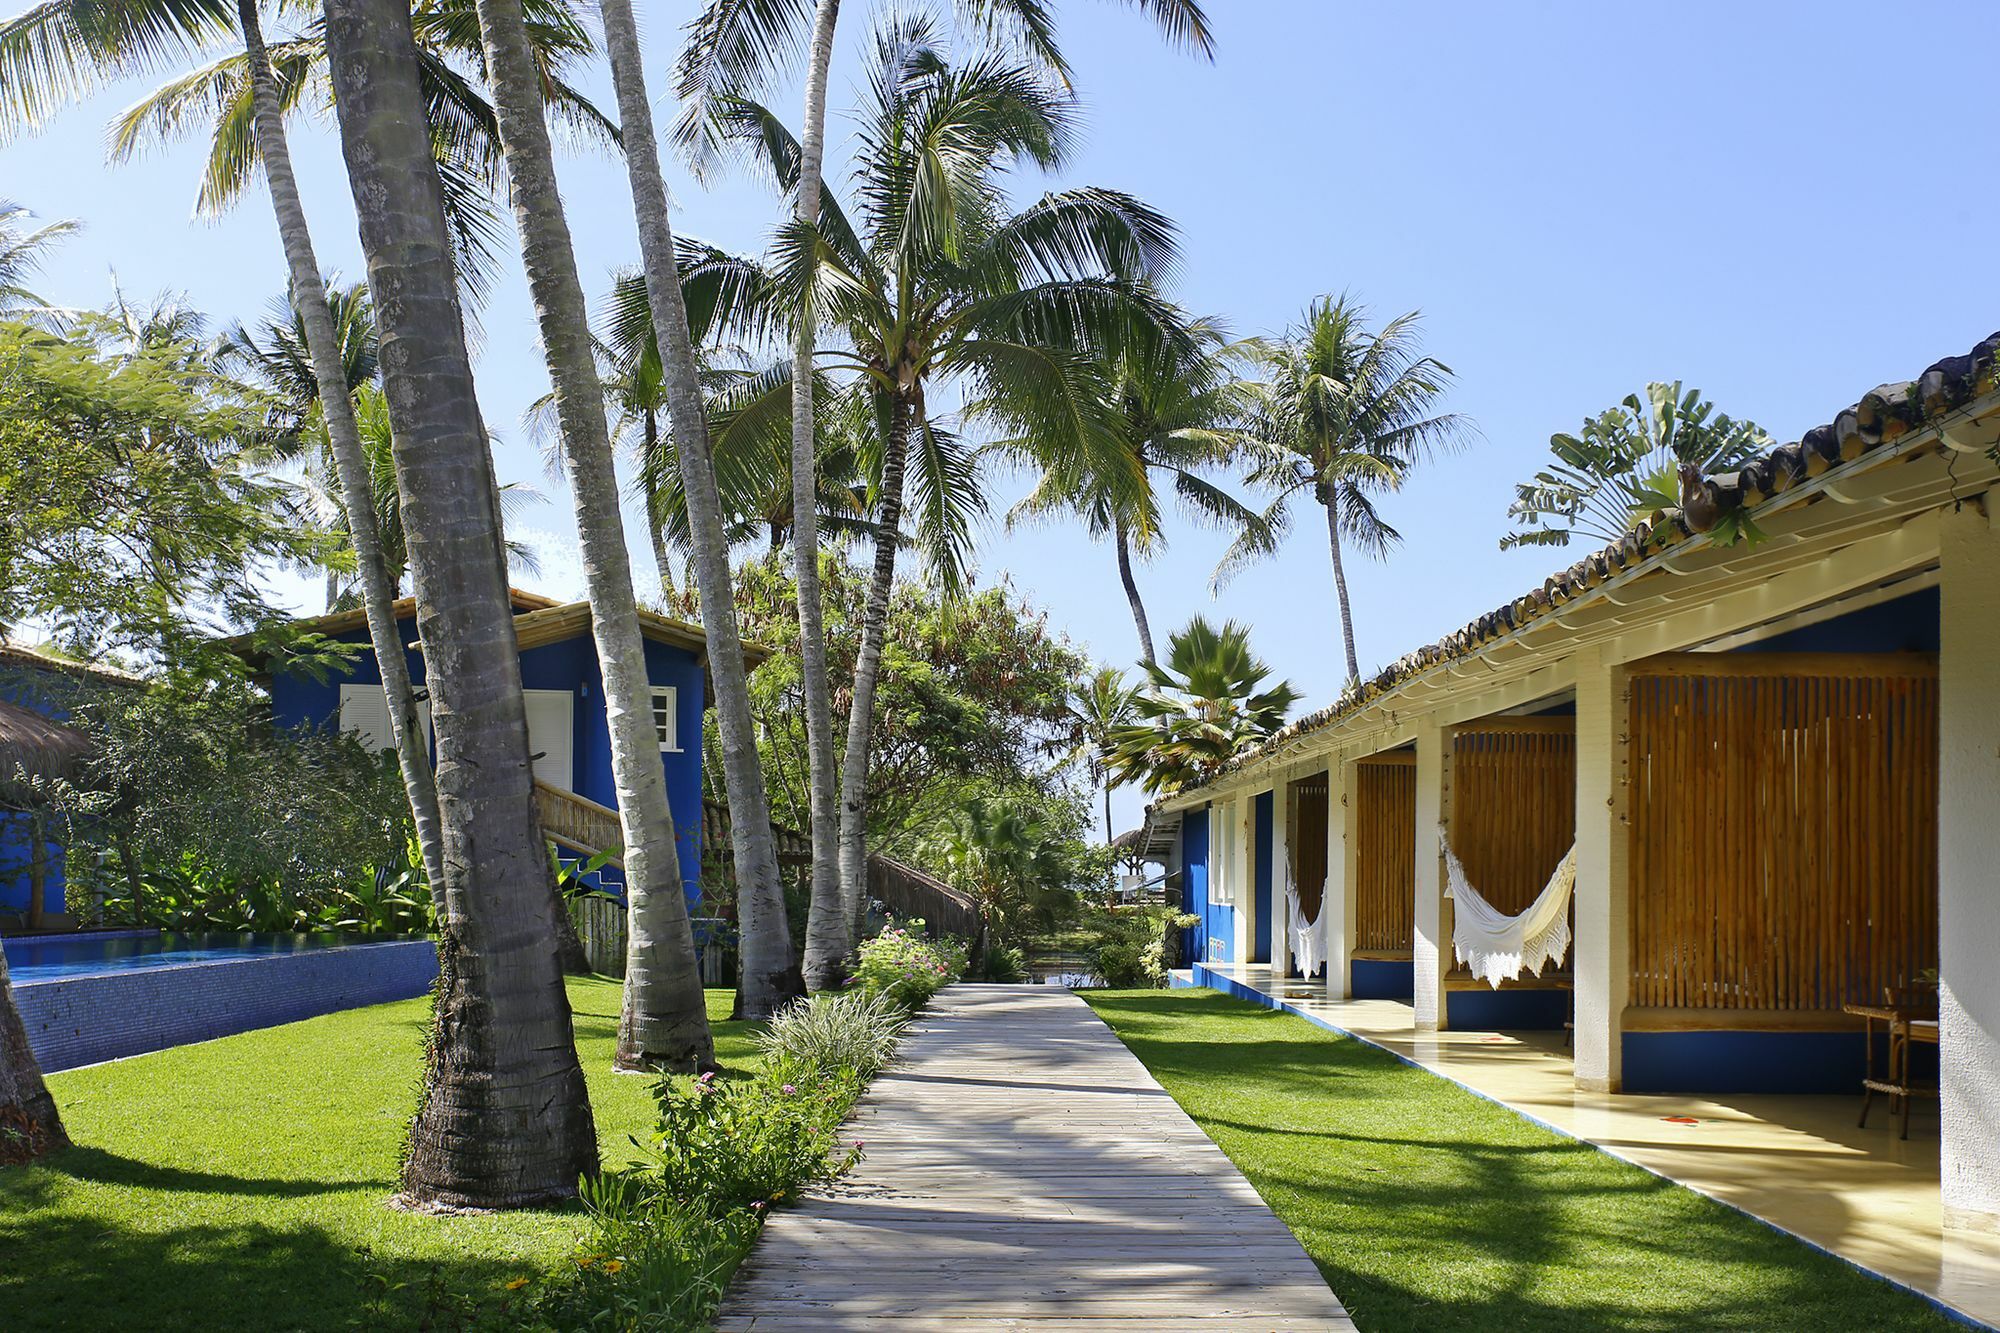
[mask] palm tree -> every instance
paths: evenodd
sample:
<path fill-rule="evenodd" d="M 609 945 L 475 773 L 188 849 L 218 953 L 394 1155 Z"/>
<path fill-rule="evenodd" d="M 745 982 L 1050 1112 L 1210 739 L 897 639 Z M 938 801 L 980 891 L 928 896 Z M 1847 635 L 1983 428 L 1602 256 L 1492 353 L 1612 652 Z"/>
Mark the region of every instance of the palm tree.
<path fill-rule="evenodd" d="M 1217 629 L 1197 615 L 1183 630 L 1170 636 L 1167 662 L 1144 666 L 1150 684 L 1134 701 L 1137 720 L 1111 730 L 1107 766 L 1114 784 L 1138 783 L 1150 794 L 1167 795 L 1215 777 L 1232 759 L 1275 734 L 1300 696 L 1287 682 L 1265 686 L 1271 668 L 1250 651 L 1247 627 L 1230 620 Z"/>
<path fill-rule="evenodd" d="M 1579 434 L 1558 433 L 1549 439 L 1554 462 L 1517 487 L 1508 513 L 1523 526 L 1499 540 L 1501 549 L 1524 545 L 1566 546 L 1575 532 L 1607 544 L 1618 541 L 1652 513 L 1679 505 L 1680 470 L 1692 466 L 1703 475 L 1731 470 L 1774 447 L 1769 435 L 1753 422 L 1716 413 L 1713 404 L 1678 381 L 1648 383 L 1644 396 L 1630 394 L 1618 405 L 1584 422 Z"/>
<path fill-rule="evenodd" d="M 723 124 L 738 100 L 765 97 L 773 76 L 788 67 L 798 47 L 799 28 L 809 7 L 812 14 L 804 89 L 803 127 L 792 197 L 794 223 L 809 232 L 818 229 L 822 205 L 827 85 L 841 0 L 714 0 L 692 26 L 690 41 L 681 58 L 677 91 L 685 109 L 676 137 L 701 166 L 727 138 Z M 808 740 L 814 904 L 830 903 L 841 882 L 835 803 L 838 798 L 830 688 L 828 683 L 818 536 L 813 516 L 815 449 L 813 367 L 818 344 L 817 313 L 809 304 L 795 316 L 792 340 L 791 474 L 795 515 L 794 572 L 801 633 L 802 688 Z M 960 17 L 981 28 L 1010 30 L 1054 69 L 1067 72 L 1041 0 L 959 0 Z M 851 943 L 846 914 L 828 907 L 809 916 L 805 962 L 806 980 L 815 990 L 838 984 Z M 1205 14 L 1194 0 L 1140 0 L 1169 36 L 1213 58 Z"/>
<path fill-rule="evenodd" d="M 27 225 L 33 214 L 18 204 L 0 198 L 0 315 L 18 311 L 23 307 L 40 308 L 47 304 L 23 285 L 38 270 L 46 255 L 57 244 L 81 228 L 74 220 L 59 220 L 31 230 Z"/>
<path fill-rule="evenodd" d="M 667 398 L 692 543 L 691 563 L 710 649 L 709 659 L 729 810 L 738 900 L 740 1007 L 745 1017 L 766 1018 L 805 990 L 792 947 L 737 620 L 721 500 L 675 248 L 637 32 L 629 0 L 601 0 L 600 9 L 623 133 L 646 288 L 656 342 L 665 369 Z"/>
<path fill-rule="evenodd" d="M 18 1165 L 70 1146 L 57 1104 L 47 1089 L 15 1001 L 4 953 L 0 953 L 0 1128 L 0 1166 Z"/>
<path fill-rule="evenodd" d="M 851 389 L 874 421 L 871 468 L 876 550 L 861 632 L 841 777 L 842 904 L 851 921 L 865 902 L 865 788 L 875 691 L 904 512 L 906 474 L 915 462 L 918 524 L 928 527 L 933 572 L 948 595 L 960 588 L 978 491 L 976 461 L 928 405 L 944 386 L 965 386 L 1059 448 L 1102 455 L 1103 475 L 1116 472 L 1115 435 L 1101 418 L 1101 392 L 1087 355 L 1174 334 L 1149 284 L 1174 255 L 1173 225 L 1130 195 L 1090 188 L 1053 193 L 1018 214 L 1008 214 L 1001 179 L 1016 164 L 1052 168 L 1065 159 L 1074 105 L 1035 68 L 986 51 L 955 68 L 924 18 L 905 15 L 879 30 L 854 168 L 860 223 L 857 229 L 829 196 L 816 229 L 792 224 L 780 233 L 771 266 L 690 246 L 686 280 L 698 335 L 768 336 L 808 307 L 840 340 L 819 358 L 856 376 Z M 736 124 L 768 150 L 768 168 L 786 189 L 796 186 L 794 141 L 766 109 L 742 102 Z"/>
<path fill-rule="evenodd" d="M 395 461 L 405 525 L 413 535 L 411 567 L 436 722 L 448 910 L 441 918 L 440 971 L 430 1052 L 402 1174 L 403 1197 L 416 1207 L 527 1207 L 575 1197 L 579 1178 L 597 1169 L 596 1138 L 561 973 L 547 942 L 556 928 L 532 797 L 532 774 L 490 457 L 466 347 L 442 194 L 427 135 L 409 8 L 399 0 L 329 0 L 326 27 L 342 141 L 382 336 L 405 352 L 385 365 L 385 393 L 396 420 Z"/>
<path fill-rule="evenodd" d="M 1464 446 L 1474 431 L 1461 415 L 1435 413 L 1435 404 L 1449 386 L 1452 373 L 1446 365 L 1419 352 L 1418 312 L 1403 314 L 1373 333 L 1366 328 L 1367 311 L 1345 296 L 1314 301 L 1297 327 L 1268 352 L 1270 378 L 1259 432 L 1269 448 L 1250 480 L 1277 493 L 1263 516 L 1272 536 L 1285 530 L 1292 500 L 1308 491 L 1324 509 L 1349 682 L 1360 679 L 1343 554 L 1344 542 L 1379 560 L 1402 539 L 1376 509 L 1375 496 L 1400 489 L 1415 468 L 1441 452 Z M 1224 556 L 1218 579 L 1272 547 L 1247 534 Z"/>
<path fill-rule="evenodd" d="M 624 838 L 628 941 L 627 974 L 616 1062 L 621 1069 L 690 1068 L 712 1063 L 713 1049 L 654 721 L 650 685 L 601 382 L 574 250 L 558 189 L 538 63 L 522 0 L 478 0 L 478 19 L 528 278 L 562 428 L 563 456 L 574 504 L 581 560 L 602 678 L 616 796 Z"/>
<path fill-rule="evenodd" d="M 1153 477 L 1169 483 L 1182 508 L 1197 520 L 1233 529 L 1246 552 L 1270 548 L 1271 534 L 1261 515 L 1203 475 L 1240 461 L 1254 446 L 1245 428 L 1255 403 L 1255 387 L 1239 378 L 1235 368 L 1253 345 L 1229 345 L 1214 320 L 1188 322 L 1183 338 L 1104 361 L 1098 369 L 1106 389 L 1105 412 L 1123 448 L 1112 476 L 1090 472 L 1082 455 L 1049 449 L 1033 434 L 1000 442 L 998 449 L 1042 468 L 1036 488 L 1017 505 L 1009 520 L 1065 512 L 1081 517 L 1092 536 L 1111 538 L 1119 576 L 1137 629 L 1142 662 L 1154 661 L 1154 640 L 1133 569 L 1133 556 L 1149 556 L 1165 546 L 1160 489 Z M 1135 490 L 1124 485 L 1136 473 L 1145 483 Z"/>
<path fill-rule="evenodd" d="M 1116 842 L 1111 813 L 1111 793 L 1113 786 L 1109 764 L 1115 733 L 1137 721 L 1137 690 L 1127 685 L 1122 672 L 1113 667 L 1101 667 L 1073 688 L 1068 709 L 1081 734 L 1081 740 L 1068 759 L 1088 761 L 1094 783 L 1103 788 L 1106 846 Z"/>

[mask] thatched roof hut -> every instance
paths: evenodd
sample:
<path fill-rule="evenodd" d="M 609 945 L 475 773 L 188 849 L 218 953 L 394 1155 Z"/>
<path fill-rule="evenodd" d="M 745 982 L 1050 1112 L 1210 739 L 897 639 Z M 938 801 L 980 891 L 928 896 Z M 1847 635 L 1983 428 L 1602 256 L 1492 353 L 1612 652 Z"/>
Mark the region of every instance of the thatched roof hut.
<path fill-rule="evenodd" d="M 33 783 L 59 779 L 76 781 L 92 749 L 87 738 L 80 732 L 25 707 L 0 700 L 0 802 L 25 804 L 31 797 Z"/>

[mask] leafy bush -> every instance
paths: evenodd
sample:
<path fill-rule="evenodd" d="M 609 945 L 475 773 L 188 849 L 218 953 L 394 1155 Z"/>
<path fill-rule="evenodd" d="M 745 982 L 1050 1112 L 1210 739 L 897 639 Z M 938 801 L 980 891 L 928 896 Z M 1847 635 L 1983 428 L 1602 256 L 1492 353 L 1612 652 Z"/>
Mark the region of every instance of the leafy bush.
<path fill-rule="evenodd" d="M 877 937 L 863 942 L 858 949 L 858 962 L 850 982 L 866 991 L 886 995 L 906 1009 L 918 1008 L 940 989 L 961 977 L 966 961 L 965 944 L 954 939 L 930 940 L 921 933 L 923 921 L 912 919 L 901 925 L 889 925 Z"/>
<path fill-rule="evenodd" d="M 1031 979 L 1026 951 L 1019 946 L 989 943 L 980 960 L 979 980 L 1003 984 L 1023 983 Z"/>
<path fill-rule="evenodd" d="M 1096 975 L 1106 986 L 1114 988 L 1134 988 L 1159 984 L 1157 979 L 1164 974 L 1160 967 L 1157 942 L 1149 946 L 1136 946 L 1126 941 L 1109 941 L 1099 946 L 1095 958 Z M 1154 951 L 1149 959 L 1148 949 Z"/>
<path fill-rule="evenodd" d="M 1131 988 L 1164 985 L 1177 956 L 1179 934 L 1193 919 L 1158 907 L 1104 906 L 1086 912 L 1074 933 L 1078 951 L 1089 959 L 1097 979 L 1110 988 Z"/>
<path fill-rule="evenodd" d="M 854 1152 L 835 1159 L 836 1129 L 861 1088 L 861 1080 L 844 1070 L 826 1070 L 813 1083 L 780 1082 L 775 1072 L 742 1082 L 725 1081 L 712 1074 L 664 1077 L 655 1090 L 660 1119 L 642 1158 L 624 1176 L 637 1197 L 697 1203 L 717 1213 L 780 1202 L 793 1196 L 804 1185 L 840 1174 L 857 1157 Z"/>
<path fill-rule="evenodd" d="M 840 1071 L 864 1081 L 872 1077 L 891 1057 L 907 1021 L 907 1012 L 889 994 L 864 990 L 821 994 L 786 1005 L 756 1040 L 781 1076 L 794 1079 L 820 1071 Z"/>
<path fill-rule="evenodd" d="M 544 1327 L 569 1330 L 683 1329 L 702 1327 L 719 1302 L 727 1280 L 753 1242 L 759 1226 L 758 1215 L 747 1210 L 718 1216 L 705 1208 L 637 1190 L 628 1176 L 611 1173 L 583 1183 L 583 1200 L 591 1219 L 591 1231 L 573 1255 L 575 1277 L 541 1291 L 533 1309 Z"/>

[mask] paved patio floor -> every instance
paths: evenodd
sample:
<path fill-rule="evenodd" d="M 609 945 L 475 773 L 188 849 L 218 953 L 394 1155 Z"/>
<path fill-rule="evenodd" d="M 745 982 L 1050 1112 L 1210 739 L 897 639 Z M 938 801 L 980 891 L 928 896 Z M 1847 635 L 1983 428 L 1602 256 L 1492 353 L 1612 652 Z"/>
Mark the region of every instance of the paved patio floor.
<path fill-rule="evenodd" d="M 1417 1034 L 1410 1003 L 1390 1000 L 1328 1000 L 1322 983 L 1278 978 L 1269 965 L 1202 965 L 1223 988 L 1285 1008 L 1322 1026 L 1351 1033 L 1554 1128 L 1742 1210 L 1984 1324 L 2000 1326 L 2000 1233 L 1944 1227 L 1940 1200 L 1936 1103 L 1917 1105 L 1908 1141 L 1898 1139 L 1895 1119 L 1879 1104 L 1868 1129 L 1856 1128 L 1860 1096 L 1598 1094 L 1578 1091 L 1562 1033 L 1463 1031 Z"/>
<path fill-rule="evenodd" d="M 899 1065 L 879 1077 L 848 1127 L 867 1155 L 851 1176 L 773 1217 L 726 1299 L 717 1324 L 724 1332 L 864 1330 L 1071 1330 L 1107 1333 L 1185 1327 L 1206 1330 L 1348 1330 L 1354 1327 L 1303 1249 L 1233 1166 L 1087 1006 L 1059 987 L 958 985 L 945 990 L 916 1024 Z"/>

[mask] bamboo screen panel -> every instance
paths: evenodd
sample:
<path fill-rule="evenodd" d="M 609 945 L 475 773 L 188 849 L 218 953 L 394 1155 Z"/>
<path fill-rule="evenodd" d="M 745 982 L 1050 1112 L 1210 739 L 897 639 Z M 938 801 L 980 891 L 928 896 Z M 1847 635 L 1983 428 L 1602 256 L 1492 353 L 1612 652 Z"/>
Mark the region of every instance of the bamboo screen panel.
<path fill-rule="evenodd" d="M 1318 920 L 1323 899 L 1327 868 L 1328 779 L 1322 774 L 1290 783 L 1290 805 L 1287 842 L 1290 858 L 1291 881 L 1295 886 L 1304 920 Z"/>
<path fill-rule="evenodd" d="M 1575 739 L 1573 718 L 1500 719 L 1455 730 L 1450 769 L 1450 841 L 1472 884 L 1498 911 L 1511 915 L 1524 911 L 1538 896 L 1575 841 Z"/>
<path fill-rule="evenodd" d="M 1935 660 L 1917 655 L 1800 658 L 1787 670 L 1770 654 L 1702 674 L 1684 657 L 1639 665 L 1630 686 L 1632 1004 L 1713 1009 L 1830 1010 L 1846 1002 L 1880 1002 L 1883 986 L 1911 984 L 1938 959 L 1938 735 Z"/>
<path fill-rule="evenodd" d="M 1413 756 L 1381 756 L 1356 763 L 1356 949 L 1405 952 L 1412 948 L 1414 901 L 1414 834 L 1416 778 Z"/>

